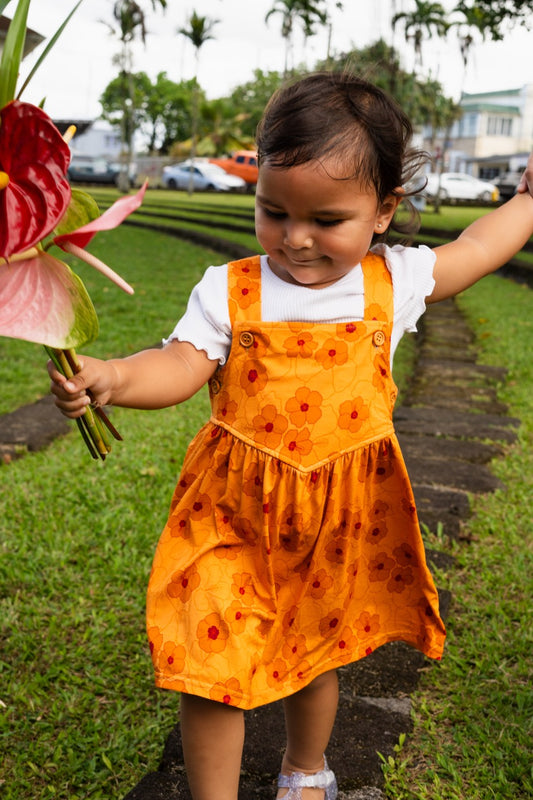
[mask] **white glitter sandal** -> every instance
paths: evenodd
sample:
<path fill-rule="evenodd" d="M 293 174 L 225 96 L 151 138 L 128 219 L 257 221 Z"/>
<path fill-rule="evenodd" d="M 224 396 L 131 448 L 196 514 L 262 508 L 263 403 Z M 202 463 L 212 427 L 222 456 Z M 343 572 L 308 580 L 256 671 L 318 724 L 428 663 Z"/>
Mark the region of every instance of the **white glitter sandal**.
<path fill-rule="evenodd" d="M 327 760 L 324 756 L 324 768 L 319 772 L 312 774 L 305 774 L 301 772 L 294 772 L 288 776 L 280 772 L 278 779 L 278 788 L 288 788 L 289 790 L 281 800 L 302 800 L 302 788 L 317 788 L 324 789 L 325 793 L 325 800 L 334 800 L 337 796 L 337 784 L 334 772 L 328 768 Z"/>

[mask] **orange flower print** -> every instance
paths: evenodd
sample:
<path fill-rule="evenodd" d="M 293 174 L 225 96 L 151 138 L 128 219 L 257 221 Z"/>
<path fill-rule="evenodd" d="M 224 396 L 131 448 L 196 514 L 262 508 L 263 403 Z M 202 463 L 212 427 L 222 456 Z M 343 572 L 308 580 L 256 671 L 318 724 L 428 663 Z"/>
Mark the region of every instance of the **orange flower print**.
<path fill-rule="evenodd" d="M 383 581 L 388 580 L 392 570 L 395 566 L 396 562 L 384 552 L 379 552 L 374 559 L 371 559 L 368 564 L 368 577 L 371 582 Z"/>
<path fill-rule="evenodd" d="M 231 400 L 229 394 L 223 390 L 218 396 L 216 401 L 217 411 L 217 416 L 220 421 L 224 421 L 230 424 L 235 420 L 237 414 L 238 406 L 237 402 Z"/>
<path fill-rule="evenodd" d="M 337 365 L 341 365 L 347 362 L 348 358 L 348 350 L 346 342 L 338 339 L 329 338 L 325 343 L 323 347 L 318 350 L 315 357 L 318 362 L 326 369 L 330 369 Z"/>
<path fill-rule="evenodd" d="M 387 590 L 392 593 L 400 593 L 404 591 L 407 586 L 411 585 L 414 581 L 414 577 L 412 569 L 409 567 L 396 567 L 391 574 L 387 586 Z"/>
<path fill-rule="evenodd" d="M 232 577 L 233 582 L 231 588 L 233 596 L 240 601 L 243 605 L 250 606 L 253 604 L 256 594 L 253 581 L 253 576 L 249 573 L 243 572 L 245 573 L 235 573 Z"/>
<path fill-rule="evenodd" d="M 404 543 L 393 550 L 393 554 L 400 566 L 410 566 L 414 568 L 418 567 L 418 559 L 414 550 L 408 543 Z"/>
<path fill-rule="evenodd" d="M 313 443 L 310 436 L 310 431 L 306 428 L 298 430 L 290 429 L 283 438 L 283 446 L 280 453 L 292 461 L 299 461 L 310 453 L 313 447 Z"/>
<path fill-rule="evenodd" d="M 281 689 L 284 683 L 288 673 L 288 667 L 285 661 L 280 658 L 277 658 L 266 667 L 267 673 L 267 682 L 270 687 L 277 689 Z"/>
<path fill-rule="evenodd" d="M 219 682 L 213 685 L 210 691 L 210 699 L 228 705 L 238 705 L 242 697 L 242 689 L 239 681 L 235 678 L 231 678 L 225 682 Z"/>
<path fill-rule="evenodd" d="M 291 684 L 296 691 L 304 686 L 307 682 L 306 678 L 309 673 L 311 669 L 311 666 L 307 660 L 303 660 L 298 663 L 297 668 L 296 674 L 292 671 L 290 678 Z"/>
<path fill-rule="evenodd" d="M 304 358 L 308 358 L 312 356 L 314 351 L 318 346 L 310 332 L 306 331 L 301 331 L 291 336 L 284 341 L 283 345 L 286 349 L 288 356 L 292 358 L 299 357 Z"/>
<path fill-rule="evenodd" d="M 315 599 L 320 599 L 325 595 L 326 591 L 333 586 L 333 580 L 329 574 L 327 573 L 325 569 L 321 569 L 312 575 L 309 582 L 309 594 Z"/>
<path fill-rule="evenodd" d="M 254 397 L 265 388 L 268 378 L 266 369 L 261 362 L 253 360 L 248 360 L 244 363 L 240 378 L 240 384 L 248 396 Z"/>
<path fill-rule="evenodd" d="M 375 357 L 373 361 L 374 368 L 372 380 L 372 383 L 379 392 L 384 392 L 387 387 L 387 383 L 390 377 L 390 370 L 386 360 L 380 352 Z"/>
<path fill-rule="evenodd" d="M 147 634 L 149 643 L 150 651 L 153 657 L 159 651 L 162 646 L 163 642 L 163 636 L 161 630 L 157 626 L 153 626 L 148 629 Z"/>
<path fill-rule="evenodd" d="M 313 424 L 318 421 L 322 415 L 321 407 L 323 400 L 322 395 L 317 391 L 311 390 L 307 387 L 303 386 L 298 388 L 294 396 L 288 399 L 285 405 L 285 410 L 288 412 L 291 423 L 297 427 L 301 427 L 306 424 Z"/>
<path fill-rule="evenodd" d="M 383 519 L 387 514 L 390 507 L 388 503 L 382 500 L 376 500 L 373 505 L 368 515 L 369 519 L 372 521 Z"/>
<path fill-rule="evenodd" d="M 225 612 L 225 618 L 234 634 L 241 634 L 245 629 L 248 616 L 249 610 L 245 609 L 242 604 L 235 600 Z"/>
<path fill-rule="evenodd" d="M 173 574 L 167 587 L 167 594 L 172 598 L 178 599 L 185 603 L 189 600 L 194 590 L 200 585 L 201 579 L 195 564 L 187 569 L 179 571 Z"/>
<path fill-rule="evenodd" d="M 171 641 L 167 641 L 159 651 L 155 659 L 155 664 L 156 668 L 164 672 L 168 672 L 179 673 L 183 671 L 185 664 L 186 651 L 184 646 L 175 643 Z"/>
<path fill-rule="evenodd" d="M 370 415 L 369 409 L 365 404 L 363 398 L 357 397 L 343 402 L 340 406 L 339 413 L 338 425 L 341 429 L 350 431 L 350 433 L 357 433 L 361 428 Z"/>
<path fill-rule="evenodd" d="M 411 497 L 402 498 L 401 505 L 402 511 L 412 518 L 416 518 L 417 514 L 415 505 Z"/>
<path fill-rule="evenodd" d="M 295 665 L 299 664 L 307 651 L 305 636 L 301 634 L 297 635 L 291 634 L 285 639 L 282 649 L 282 655 L 290 664 Z"/>
<path fill-rule="evenodd" d="M 342 630 L 339 638 L 332 652 L 333 657 L 339 659 L 342 663 L 347 663 L 352 660 L 352 654 L 356 651 L 358 644 L 357 638 L 352 631 L 350 627 L 345 626 Z"/>
<path fill-rule="evenodd" d="M 366 531 L 365 540 L 372 544 L 378 544 L 387 536 L 388 530 L 386 523 L 383 521 L 379 521 L 371 524 Z"/>
<path fill-rule="evenodd" d="M 167 525 L 170 535 L 175 538 L 186 538 L 190 535 L 189 520 L 190 513 L 188 509 L 184 509 L 178 513 L 171 514 L 168 520 Z"/>
<path fill-rule="evenodd" d="M 338 634 L 338 628 L 342 615 L 342 611 L 339 609 L 335 609 L 319 621 L 319 631 L 322 637 L 326 638 Z"/>
<path fill-rule="evenodd" d="M 284 510 L 279 520 L 279 539 L 283 548 L 290 552 L 295 552 L 298 547 L 300 539 L 300 534 L 303 528 L 304 522 L 304 518 L 302 514 L 297 512 L 292 504 L 289 504 Z"/>
<path fill-rule="evenodd" d="M 337 537 L 337 538 L 329 542 L 328 543 L 325 549 L 325 556 L 328 561 L 339 564 L 344 563 L 346 555 L 346 542 L 344 538 Z"/>
<path fill-rule="evenodd" d="M 336 333 L 337 337 L 353 342 L 360 338 L 366 329 L 366 327 L 363 322 L 350 322 L 346 323 L 338 323 L 336 327 Z"/>
<path fill-rule="evenodd" d="M 213 554 L 221 560 L 226 559 L 224 560 L 232 561 L 237 559 L 243 549 L 243 545 L 229 544 L 225 544 L 217 546 L 213 550 Z"/>
<path fill-rule="evenodd" d="M 188 472 L 186 473 L 182 473 L 179 478 L 175 489 L 171 504 L 170 510 L 172 511 L 180 500 L 185 494 L 187 490 L 194 482 L 198 477 L 197 473 Z"/>
<path fill-rule="evenodd" d="M 387 321 L 387 316 L 385 312 L 381 306 L 377 303 L 373 303 L 368 306 L 365 313 L 366 318 L 376 321 Z"/>
<path fill-rule="evenodd" d="M 198 639 L 198 643 L 201 649 L 208 653 L 220 653 L 225 649 L 227 640 L 229 636 L 229 629 L 228 625 L 217 612 L 212 612 L 198 623 L 196 635 Z"/>
<path fill-rule="evenodd" d="M 259 473 L 257 464 L 253 463 L 247 467 L 245 472 L 242 487 L 244 494 L 250 497 L 253 497 L 259 500 L 263 495 L 263 480 Z"/>
<path fill-rule="evenodd" d="M 251 305 L 259 300 L 259 291 L 258 284 L 245 276 L 243 276 L 237 279 L 236 284 L 231 290 L 230 295 L 236 302 L 240 308 L 247 309 Z"/>
<path fill-rule="evenodd" d="M 199 494 L 194 499 L 190 508 L 190 518 L 196 521 L 206 517 L 210 515 L 212 510 L 211 497 L 206 494 Z"/>
<path fill-rule="evenodd" d="M 270 337 L 263 332 L 254 332 L 254 340 L 251 346 L 250 351 L 256 359 L 260 359 L 264 357 L 268 350 L 270 343 Z"/>
<path fill-rule="evenodd" d="M 355 627 L 361 637 L 373 636 L 378 633 L 380 629 L 379 614 L 371 614 L 368 612 L 362 612 L 359 617 L 355 622 Z"/>
<path fill-rule="evenodd" d="M 293 606 L 288 609 L 283 618 L 282 624 L 282 628 L 286 636 L 291 629 L 294 624 L 298 611 L 298 606 Z"/>
<path fill-rule="evenodd" d="M 260 415 L 255 416 L 253 420 L 254 434 L 254 439 L 258 444 L 276 448 L 281 441 L 283 433 L 287 430 L 288 424 L 286 417 L 278 413 L 276 407 L 272 404 L 268 404 L 262 410 Z"/>
<path fill-rule="evenodd" d="M 239 515 L 234 515 L 233 520 L 233 531 L 236 536 L 249 546 L 254 546 L 257 544 L 258 534 L 250 520 L 243 516 Z"/>

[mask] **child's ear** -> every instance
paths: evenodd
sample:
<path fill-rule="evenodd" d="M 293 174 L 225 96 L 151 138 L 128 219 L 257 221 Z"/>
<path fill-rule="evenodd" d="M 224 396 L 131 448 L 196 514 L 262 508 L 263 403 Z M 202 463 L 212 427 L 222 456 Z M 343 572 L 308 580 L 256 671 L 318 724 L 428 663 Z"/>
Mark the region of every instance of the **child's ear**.
<path fill-rule="evenodd" d="M 404 192 L 402 187 L 397 187 L 394 191 L 387 195 L 381 203 L 379 207 L 375 222 L 375 233 L 383 233 L 387 230 L 401 200 L 402 200 Z"/>

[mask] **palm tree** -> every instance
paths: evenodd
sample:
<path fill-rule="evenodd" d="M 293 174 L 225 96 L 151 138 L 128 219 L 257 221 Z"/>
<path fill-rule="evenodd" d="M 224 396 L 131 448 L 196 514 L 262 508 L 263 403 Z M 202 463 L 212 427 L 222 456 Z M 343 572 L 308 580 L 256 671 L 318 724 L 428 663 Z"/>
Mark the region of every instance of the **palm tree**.
<path fill-rule="evenodd" d="M 440 37 L 445 36 L 450 26 L 446 19 L 446 12 L 441 3 L 422 0 L 415 0 L 415 9 L 411 12 L 400 12 L 395 14 L 392 19 L 393 29 L 399 21 L 403 21 L 404 32 L 406 41 L 413 41 L 415 53 L 415 62 L 422 66 L 422 47 L 425 34 L 430 37 L 434 32 Z"/>
<path fill-rule="evenodd" d="M 264 18 L 267 23 L 273 14 L 280 14 L 282 18 L 281 34 L 285 41 L 285 52 L 284 75 L 288 75 L 289 59 L 292 53 L 293 43 L 293 37 L 295 22 L 299 20 L 302 24 L 304 35 L 307 38 L 315 34 L 317 24 L 324 25 L 328 24 L 329 16 L 325 4 L 328 0 L 275 0 L 274 5 Z M 336 7 L 341 8 L 342 4 L 338 2 Z"/>
<path fill-rule="evenodd" d="M 207 41 L 216 38 L 211 34 L 216 24 L 220 21 L 206 17 L 201 17 L 194 11 L 189 18 L 188 23 L 189 28 L 182 28 L 178 29 L 178 33 L 189 39 L 192 43 L 195 49 L 195 68 L 192 110 L 192 127 L 191 150 L 190 156 L 191 160 L 191 167 L 188 193 L 192 195 L 193 187 L 193 181 L 192 162 L 196 154 L 198 131 L 199 103 L 199 89 L 198 78 L 200 49 Z"/>
<path fill-rule="evenodd" d="M 122 148 L 125 152 L 125 157 L 119 177 L 119 188 L 123 191 L 129 191 L 129 168 L 132 158 L 135 112 L 133 75 L 133 61 L 131 45 L 138 33 L 144 45 L 146 42 L 146 14 L 142 6 L 135 0 L 115 0 L 113 7 L 113 17 L 118 28 L 118 34 L 121 44 L 121 51 L 114 59 L 114 63 L 120 68 L 120 76 L 123 87 L 123 103 L 121 127 L 121 142 Z M 167 5 L 167 0 L 150 0 L 153 12 L 159 6 L 164 10 Z M 116 33 L 115 27 L 108 25 L 112 33 Z"/>

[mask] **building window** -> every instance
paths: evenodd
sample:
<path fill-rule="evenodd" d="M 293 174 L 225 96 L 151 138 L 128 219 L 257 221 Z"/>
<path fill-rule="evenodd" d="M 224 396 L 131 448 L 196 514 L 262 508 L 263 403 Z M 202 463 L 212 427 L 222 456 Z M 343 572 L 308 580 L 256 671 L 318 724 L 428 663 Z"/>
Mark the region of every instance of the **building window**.
<path fill-rule="evenodd" d="M 466 112 L 458 122 L 457 136 L 460 138 L 475 137 L 477 133 L 478 118 L 478 114 L 473 112 Z"/>
<path fill-rule="evenodd" d="M 488 116 L 487 121 L 487 135 L 496 136 L 512 136 L 512 123 L 513 121 L 511 117 L 493 116 Z"/>

